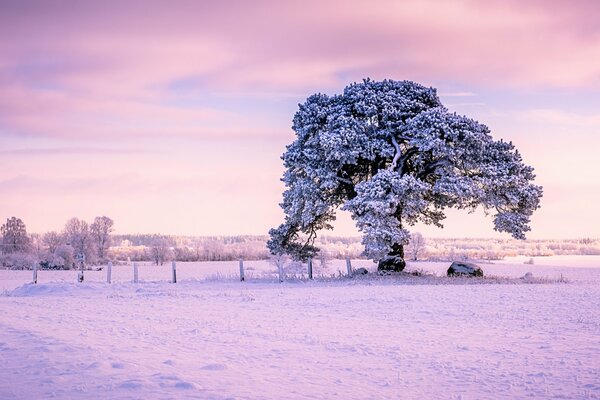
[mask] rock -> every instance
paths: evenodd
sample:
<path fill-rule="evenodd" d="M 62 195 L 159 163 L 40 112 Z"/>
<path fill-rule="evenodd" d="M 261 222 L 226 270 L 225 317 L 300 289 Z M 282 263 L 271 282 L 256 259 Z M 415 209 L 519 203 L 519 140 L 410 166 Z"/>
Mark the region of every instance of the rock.
<path fill-rule="evenodd" d="M 464 262 L 453 262 L 447 271 L 447 276 L 467 276 L 482 277 L 483 273 L 482 269 L 474 263 Z"/>
<path fill-rule="evenodd" d="M 385 271 L 400 272 L 404 270 L 406 263 L 402 257 L 393 255 L 389 255 L 384 257 L 379 261 L 378 266 L 378 271 Z"/>
<path fill-rule="evenodd" d="M 533 274 L 531 272 L 528 272 L 520 279 L 529 280 L 533 278 Z"/>
<path fill-rule="evenodd" d="M 363 275 L 364 275 L 368 274 L 368 270 L 365 268 L 361 267 L 361 268 L 356 269 L 352 271 L 352 276 Z"/>

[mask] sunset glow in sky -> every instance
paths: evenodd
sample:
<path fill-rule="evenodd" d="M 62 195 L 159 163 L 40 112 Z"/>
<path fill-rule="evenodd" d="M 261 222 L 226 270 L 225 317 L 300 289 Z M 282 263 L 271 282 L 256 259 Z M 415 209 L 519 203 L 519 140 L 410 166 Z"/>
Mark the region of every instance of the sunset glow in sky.
<path fill-rule="evenodd" d="M 340 93 L 347 84 L 364 78 L 410 80 L 437 88 L 443 103 L 452 111 L 472 117 L 489 126 L 494 137 L 513 141 L 544 187 L 541 209 L 534 215 L 530 238 L 600 237 L 600 2 L 594 1 L 203 1 L 0 1 L 0 220 L 13 216 L 23 218 L 30 232 L 60 230 L 71 216 L 90 220 L 99 215 L 111 216 L 119 233 L 158 233 L 198 235 L 263 234 L 281 222 L 281 155 L 292 138 L 291 121 L 298 104 L 314 92 Z M 451 211 L 445 229 L 418 227 L 425 236 L 464 237 L 509 237 L 493 233 L 492 218 Z M 343 216 L 334 234 L 356 234 L 348 217 Z"/>

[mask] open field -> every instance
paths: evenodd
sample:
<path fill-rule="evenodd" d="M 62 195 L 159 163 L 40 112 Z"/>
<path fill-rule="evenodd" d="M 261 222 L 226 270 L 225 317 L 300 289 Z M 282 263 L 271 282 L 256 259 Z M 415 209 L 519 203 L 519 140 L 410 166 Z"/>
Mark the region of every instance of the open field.
<path fill-rule="evenodd" d="M 318 279 L 313 282 L 294 279 L 281 284 L 274 281 L 274 267 L 266 262 L 246 262 L 248 282 L 237 282 L 238 262 L 222 263 L 178 264 L 178 284 L 169 283 L 170 266 L 140 266 L 140 283 L 134 285 L 130 266 L 114 267 L 112 286 L 104 283 L 105 271 L 87 271 L 85 284 L 75 284 L 75 271 L 40 271 L 39 285 L 21 285 L 31 279 L 31 271 L 0 271 L 1 291 L 0 308 L 0 399 L 65 398 L 136 398 L 261 399 L 286 398 L 302 399 L 461 398 L 600 398 L 600 257 L 535 258 L 533 266 L 517 259 L 495 264 L 481 264 L 486 274 L 519 277 L 528 271 L 551 282 L 563 276 L 569 283 L 530 284 L 516 278 L 506 284 L 464 285 L 459 282 L 405 279 Z M 448 263 L 414 263 L 408 267 L 442 274 Z M 315 274 L 331 275 L 345 270 L 344 261 L 335 261 L 324 271 L 315 266 Z M 364 261 L 352 261 L 355 267 L 373 266 Z"/>

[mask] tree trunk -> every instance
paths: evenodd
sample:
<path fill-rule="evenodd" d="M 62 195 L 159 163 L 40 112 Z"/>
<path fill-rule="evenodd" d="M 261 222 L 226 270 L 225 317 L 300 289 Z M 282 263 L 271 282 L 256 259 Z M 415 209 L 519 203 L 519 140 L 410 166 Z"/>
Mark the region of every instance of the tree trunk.
<path fill-rule="evenodd" d="M 406 265 L 404 258 L 405 257 L 404 250 L 404 245 L 399 243 L 394 243 L 390 252 L 378 262 L 378 271 L 395 272 L 399 272 L 403 271 Z M 402 207 L 400 206 L 396 209 L 395 215 L 399 222 L 399 228 L 402 229 Z"/>
<path fill-rule="evenodd" d="M 378 271 L 401 272 L 405 268 L 406 264 L 404 257 L 404 245 L 396 243 L 392 247 L 392 249 L 388 255 L 379 260 L 378 265 Z"/>

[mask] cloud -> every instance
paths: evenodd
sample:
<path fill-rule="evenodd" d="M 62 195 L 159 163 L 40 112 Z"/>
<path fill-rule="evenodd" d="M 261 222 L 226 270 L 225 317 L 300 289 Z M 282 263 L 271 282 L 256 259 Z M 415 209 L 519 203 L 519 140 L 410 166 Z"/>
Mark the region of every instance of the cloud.
<path fill-rule="evenodd" d="M 288 126 L 258 124 L 243 110 L 256 98 L 300 100 L 315 91 L 338 92 L 349 82 L 369 76 L 376 78 L 411 79 L 437 85 L 447 81 L 461 84 L 523 88 L 537 87 L 600 88 L 600 29 L 593 17 L 600 9 L 597 2 L 538 2 L 494 1 L 482 3 L 463 0 L 458 2 L 416 1 L 345 2 L 343 8 L 335 1 L 246 2 L 214 3 L 184 1 L 173 3 L 147 1 L 51 3 L 43 2 L 7 2 L 0 17 L 0 35 L 12 38 L 0 44 L 0 131 L 39 136 L 83 138 L 138 136 L 245 136 L 267 132 L 275 134 Z M 179 98 L 181 88 L 205 99 L 204 106 L 174 106 L 168 101 Z M 237 106 L 207 106 L 214 97 L 239 98 Z M 474 93 L 462 90 L 441 94 L 447 97 L 470 97 Z"/>
<path fill-rule="evenodd" d="M 0 155 L 7 156 L 14 156 L 18 157 L 25 156 L 46 156 L 69 155 L 89 155 L 93 154 L 106 155 L 121 155 L 142 154 L 153 153 L 156 151 L 139 148 L 114 148 L 92 147 L 52 147 L 50 148 L 24 148 L 4 149 L 0 150 Z"/>
<path fill-rule="evenodd" d="M 582 127 L 594 130 L 600 130 L 600 113 L 582 113 L 570 112 L 558 109 L 531 109 L 518 113 L 522 118 L 530 121 L 539 122 L 555 126 L 559 125 L 564 127 L 577 128 L 582 128 Z"/>
<path fill-rule="evenodd" d="M 478 95 L 472 92 L 441 92 L 437 94 L 441 97 L 473 97 Z"/>

